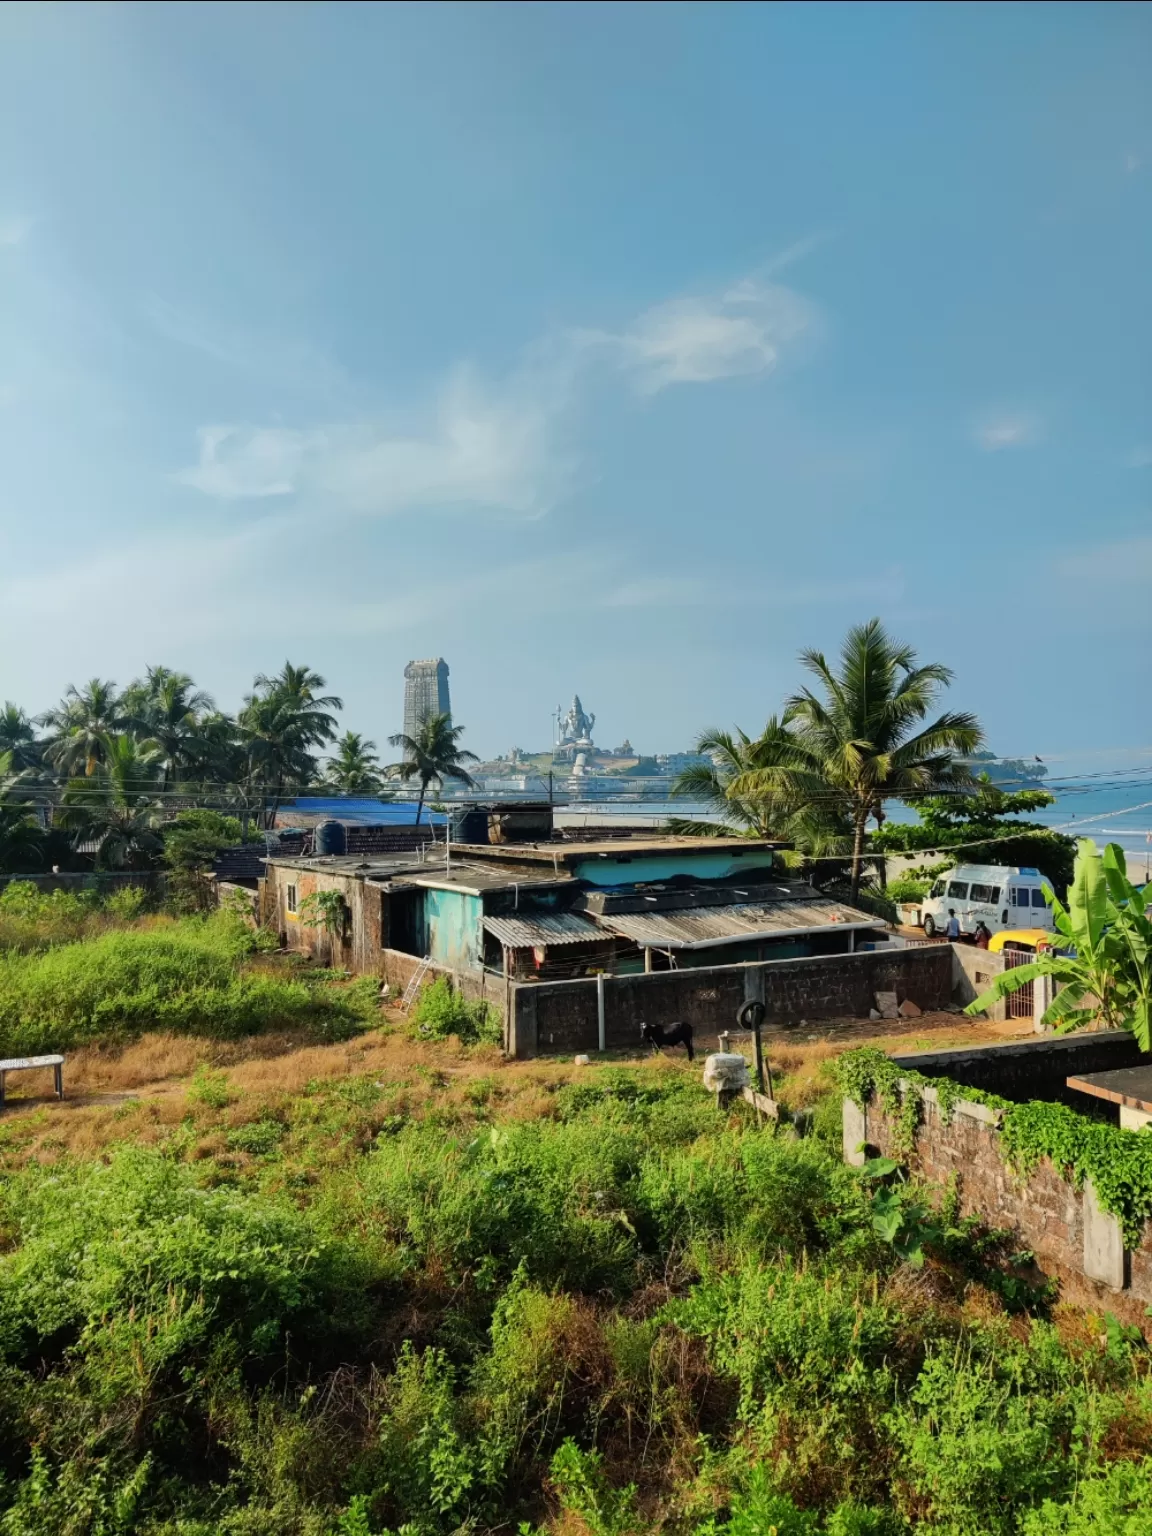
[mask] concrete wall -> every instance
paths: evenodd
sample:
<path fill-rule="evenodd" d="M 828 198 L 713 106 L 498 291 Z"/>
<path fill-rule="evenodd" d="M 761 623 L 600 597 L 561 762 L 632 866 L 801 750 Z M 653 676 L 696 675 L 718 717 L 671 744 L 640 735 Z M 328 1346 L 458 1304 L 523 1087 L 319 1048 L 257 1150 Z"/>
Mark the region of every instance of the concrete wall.
<path fill-rule="evenodd" d="M 1003 953 L 994 953 L 971 945 L 954 943 L 949 946 L 953 957 L 954 1000 L 964 1007 L 982 994 L 1005 969 Z M 990 1019 L 1003 1021 L 1007 1018 L 1007 1003 L 1002 999 L 987 1012 Z"/>
<path fill-rule="evenodd" d="M 932 1089 L 923 1096 L 923 1119 L 916 1135 L 912 1166 L 926 1178 L 943 1183 L 955 1179 L 962 1216 L 976 1215 L 988 1226 L 1014 1231 L 1022 1249 L 1031 1249 L 1040 1270 L 1060 1281 L 1062 1299 L 1113 1314 L 1152 1335 L 1152 1323 L 1145 1312 L 1152 1300 L 1152 1223 L 1146 1225 L 1138 1249 L 1126 1253 L 1118 1221 L 1099 1209 L 1090 1185 L 1077 1192 L 1046 1159 L 1022 1182 L 1006 1164 L 1001 1152 L 998 1116 L 979 1105 L 956 1105 L 950 1124 L 944 1126 Z M 844 1101 L 844 1147 L 847 1161 L 862 1161 L 864 1154 L 855 1151 L 861 1143 L 904 1162 L 896 1147 L 893 1122 L 872 1103 L 862 1115 L 856 1104 Z"/>
<path fill-rule="evenodd" d="M 642 1022 L 688 1022 L 700 1036 L 736 1027 L 736 1011 L 748 998 L 760 998 L 766 1005 L 766 1026 L 786 1028 L 801 1021 L 845 1017 L 866 1018 L 877 991 L 894 989 L 900 1001 L 910 999 L 926 1010 L 941 1009 L 949 1004 L 953 986 L 951 946 L 935 945 L 771 962 L 605 978 L 605 1038 L 608 1049 L 636 1047 Z M 509 1048 L 517 1056 L 596 1050 L 598 1045 L 597 987 L 594 979 L 515 986 L 513 990 L 513 1015 Z"/>

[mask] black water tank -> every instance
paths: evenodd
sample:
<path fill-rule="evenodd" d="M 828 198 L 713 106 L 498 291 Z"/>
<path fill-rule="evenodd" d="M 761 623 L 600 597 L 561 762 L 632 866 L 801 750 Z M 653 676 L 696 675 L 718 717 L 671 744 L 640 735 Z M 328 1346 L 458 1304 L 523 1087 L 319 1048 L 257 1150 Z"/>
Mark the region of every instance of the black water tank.
<path fill-rule="evenodd" d="M 322 856 L 333 855 L 343 855 L 346 851 L 346 830 L 343 824 L 334 820 L 325 820 L 316 827 L 314 847 L 316 855 Z"/>

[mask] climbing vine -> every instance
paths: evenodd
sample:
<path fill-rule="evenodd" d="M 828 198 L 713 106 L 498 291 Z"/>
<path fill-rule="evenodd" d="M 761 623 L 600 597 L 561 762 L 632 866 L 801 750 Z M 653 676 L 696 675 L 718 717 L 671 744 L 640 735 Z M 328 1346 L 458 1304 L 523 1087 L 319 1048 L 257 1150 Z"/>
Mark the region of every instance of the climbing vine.
<path fill-rule="evenodd" d="M 956 1104 L 962 1101 L 974 1102 L 995 1110 L 1011 1109 L 1009 1101 L 981 1090 L 966 1087 L 947 1078 L 926 1076 L 889 1057 L 877 1047 L 863 1047 L 837 1057 L 831 1065 L 832 1076 L 842 1094 L 863 1109 L 872 1097 L 894 1121 L 893 1150 L 901 1156 L 911 1156 L 922 1110 L 920 1092 L 902 1090 L 905 1083 L 911 1088 L 931 1087 L 935 1091 L 941 1119 L 945 1125 L 950 1123 Z"/>
<path fill-rule="evenodd" d="M 911 1155 L 923 1105 L 918 1091 L 902 1092 L 902 1082 L 913 1088 L 934 1088 L 943 1124 L 949 1123 L 958 1101 L 974 1102 L 1002 1112 L 1000 1150 L 1006 1162 L 1025 1178 L 1047 1157 L 1063 1178 L 1079 1189 L 1087 1178 L 1092 1181 L 1099 1206 L 1120 1221 L 1126 1246 L 1134 1249 L 1140 1243 L 1145 1223 L 1152 1219 L 1152 1133 L 1127 1131 L 1113 1124 L 1089 1118 L 1058 1102 L 1036 1101 L 1018 1104 L 943 1077 L 928 1077 L 906 1067 L 872 1046 L 843 1054 L 831 1064 L 832 1076 L 842 1094 L 863 1108 L 873 1099 L 893 1122 L 892 1149 L 898 1157 Z"/>
<path fill-rule="evenodd" d="M 1133 1249 L 1139 1245 L 1145 1223 L 1152 1218 L 1152 1134 L 1135 1132 L 1081 1115 L 1066 1105 L 1054 1102 L 1033 1101 L 1015 1106 L 1005 1118 L 1001 1145 L 1006 1159 L 1023 1175 L 1029 1174 L 1046 1156 L 1065 1179 L 1079 1189 L 1086 1178 L 1091 1179 L 1099 1206 L 1120 1220 L 1126 1247 Z"/>

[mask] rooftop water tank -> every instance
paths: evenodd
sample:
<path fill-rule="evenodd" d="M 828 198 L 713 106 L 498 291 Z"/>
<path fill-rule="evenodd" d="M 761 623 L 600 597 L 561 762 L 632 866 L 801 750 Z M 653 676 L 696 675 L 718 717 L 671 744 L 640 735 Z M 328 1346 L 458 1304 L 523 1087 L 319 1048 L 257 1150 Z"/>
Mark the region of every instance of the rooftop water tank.
<path fill-rule="evenodd" d="M 343 824 L 334 820 L 325 820 L 317 826 L 315 834 L 315 854 L 321 856 L 343 855 L 346 851 L 346 830 Z"/>

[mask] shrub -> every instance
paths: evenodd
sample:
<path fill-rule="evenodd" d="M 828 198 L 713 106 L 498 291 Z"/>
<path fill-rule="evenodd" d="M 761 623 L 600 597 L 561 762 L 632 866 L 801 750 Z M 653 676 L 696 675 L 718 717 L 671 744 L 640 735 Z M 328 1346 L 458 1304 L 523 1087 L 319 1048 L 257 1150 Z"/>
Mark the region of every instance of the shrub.
<path fill-rule="evenodd" d="M 1020 1524 L 1020 1536 L 1145 1536 L 1149 1528 L 1149 1513 L 1152 1509 L 1152 1457 L 1139 1462 L 1119 1461 L 1098 1469 L 1081 1480 L 1068 1503 L 1058 1503 L 1046 1498 L 1039 1507 L 1025 1513 Z"/>
<path fill-rule="evenodd" d="M 182 1376 L 232 1343 L 239 1359 L 284 1359 L 287 1339 L 321 1353 L 324 1342 L 354 1333 L 364 1315 L 358 1296 L 371 1273 L 350 1248 L 321 1234 L 307 1216 L 283 1200 L 197 1186 L 193 1171 L 151 1151 L 125 1147 L 105 1163 L 63 1164 L 49 1171 L 34 1167 L 4 1188 L 0 1208 L 6 1228 L 18 1237 L 20 1246 L 0 1260 L 0 1350 L 13 1364 L 34 1364 L 41 1340 L 65 1340 L 77 1360 L 93 1365 L 88 1390 L 108 1402 L 151 1393 L 171 1370 Z"/>
<path fill-rule="evenodd" d="M 888 883 L 885 895 L 895 905 L 919 903 L 926 897 L 931 886 L 931 881 L 906 874 Z"/>
<path fill-rule="evenodd" d="M 442 1039 L 455 1035 L 464 1043 L 500 1043 L 502 1036 L 499 1014 L 485 1001 L 470 1002 L 457 991 L 448 977 L 440 975 L 424 987 L 412 1011 L 411 1020 L 414 1032 L 422 1038 Z"/>
<path fill-rule="evenodd" d="M 1063 1451 L 1074 1420 L 1060 1394 L 1033 1390 L 1036 1384 L 1020 1377 L 1011 1350 L 997 1358 L 981 1359 L 960 1348 L 934 1346 L 907 1398 L 889 1415 L 889 1425 L 903 1453 L 901 1473 L 917 1510 L 927 1506 L 935 1520 L 960 1536 L 984 1536 L 1015 1531 L 1015 1509 L 1066 1488 L 1075 1466 Z"/>

